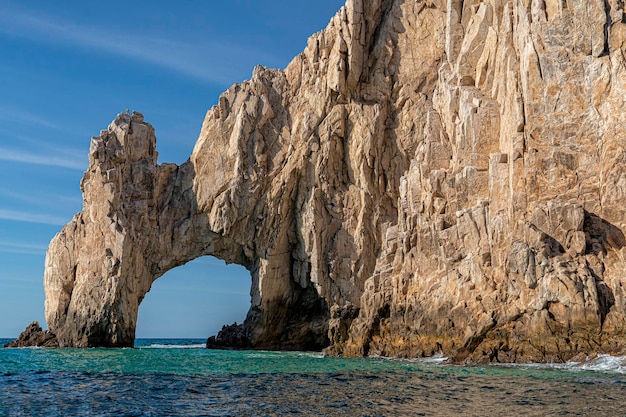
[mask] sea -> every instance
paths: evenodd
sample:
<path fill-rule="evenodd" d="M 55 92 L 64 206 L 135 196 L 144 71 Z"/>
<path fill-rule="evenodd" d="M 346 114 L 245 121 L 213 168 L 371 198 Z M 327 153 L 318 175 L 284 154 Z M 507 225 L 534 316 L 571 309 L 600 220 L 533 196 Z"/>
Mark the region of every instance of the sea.
<path fill-rule="evenodd" d="M 204 349 L 204 340 L 138 339 L 134 349 L 50 349 L 36 348 L 0 349 L 0 416 L 341 416 L 626 416 L 626 357 L 600 356 L 585 363 L 463 366 L 445 364 L 445 357 L 411 360 L 376 358 L 349 359 L 325 357 L 317 352 L 221 351 Z"/>

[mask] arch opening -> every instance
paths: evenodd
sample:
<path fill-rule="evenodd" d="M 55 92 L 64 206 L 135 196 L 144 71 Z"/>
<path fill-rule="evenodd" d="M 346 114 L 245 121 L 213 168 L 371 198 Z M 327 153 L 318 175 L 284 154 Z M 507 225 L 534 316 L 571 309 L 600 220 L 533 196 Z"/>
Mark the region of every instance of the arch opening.
<path fill-rule="evenodd" d="M 136 339 L 205 339 L 209 336 L 217 334 L 224 324 L 243 323 L 250 306 L 250 290 L 251 280 L 249 271 L 239 265 L 230 264 L 211 256 L 204 256 L 172 269 L 156 280 L 139 306 L 136 330 Z"/>

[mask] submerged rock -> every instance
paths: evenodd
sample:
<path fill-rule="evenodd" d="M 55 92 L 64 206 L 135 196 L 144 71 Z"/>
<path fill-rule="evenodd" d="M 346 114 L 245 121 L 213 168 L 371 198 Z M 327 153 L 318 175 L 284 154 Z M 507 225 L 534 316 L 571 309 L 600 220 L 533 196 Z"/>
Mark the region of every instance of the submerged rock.
<path fill-rule="evenodd" d="M 624 3 L 616 0 L 577 2 L 538 0 L 349 0 L 324 30 L 310 38 L 307 48 L 282 71 L 257 67 L 249 81 L 231 87 L 207 114 L 191 158 L 184 165 L 157 164 L 154 130 L 139 114 L 122 114 L 91 143 L 89 168 L 81 182 L 85 207 L 50 243 L 45 270 L 46 318 L 62 346 L 132 346 L 138 307 L 153 281 L 168 270 L 205 254 L 245 266 L 252 275 L 251 307 L 245 322 L 216 339 L 239 343 L 243 333 L 251 348 L 323 348 L 336 355 L 430 356 L 439 352 L 458 361 L 563 361 L 580 354 L 623 353 L 626 348 L 626 157 L 626 23 Z"/>
<path fill-rule="evenodd" d="M 38 322 L 35 321 L 28 325 L 25 330 L 21 333 L 17 339 L 4 345 L 5 348 L 32 347 L 58 347 L 59 345 L 55 335 L 48 330 L 43 331 Z"/>

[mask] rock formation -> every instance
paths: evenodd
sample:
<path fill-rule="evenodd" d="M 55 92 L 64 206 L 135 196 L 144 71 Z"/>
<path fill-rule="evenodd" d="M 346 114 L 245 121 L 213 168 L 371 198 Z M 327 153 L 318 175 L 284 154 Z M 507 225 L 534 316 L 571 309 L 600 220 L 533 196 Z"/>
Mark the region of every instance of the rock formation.
<path fill-rule="evenodd" d="M 4 345 L 5 348 L 34 347 L 58 347 L 58 343 L 55 335 L 48 330 L 44 331 L 41 327 L 38 322 L 35 321 L 28 325 L 25 330 L 21 333 L 17 339 Z"/>
<path fill-rule="evenodd" d="M 207 339 L 206 348 L 211 349 L 241 349 L 239 350 L 250 348 L 249 341 L 246 329 L 243 324 L 237 324 L 236 322 L 231 325 L 224 325 L 217 336 L 211 336 Z"/>
<path fill-rule="evenodd" d="M 137 112 L 118 116 L 108 129 L 92 140 L 90 148 L 90 165 L 81 182 L 84 201 L 83 209 L 51 242 L 47 255 L 44 281 L 46 293 L 46 318 L 50 328 L 57 336 L 61 346 L 133 346 L 138 306 L 154 280 L 173 268 L 201 256 L 210 254 L 245 266 L 251 271 L 254 285 L 253 305 L 247 319 L 250 340 L 255 347 L 272 349 L 319 349 L 328 343 L 326 321 L 328 310 L 324 301 L 309 284 L 293 282 L 288 272 L 291 265 L 283 253 L 288 245 L 287 232 L 292 225 L 283 222 L 280 212 L 264 221 L 263 214 L 276 208 L 260 203 L 271 183 L 253 190 L 249 183 L 240 183 L 240 190 L 234 191 L 246 166 L 226 166 L 237 162 L 224 154 L 223 160 L 211 150 L 179 167 L 174 164 L 157 165 L 154 130 Z M 274 263 L 269 264 L 255 251 L 271 252 L 270 245 L 281 251 Z M 246 143 L 235 142 L 235 152 Z M 215 145 L 224 146 L 216 137 Z M 256 164 L 251 160 L 240 163 Z M 238 140 L 248 139 L 242 135 Z"/>
<path fill-rule="evenodd" d="M 419 356 L 441 352 L 458 361 L 554 361 L 597 352 L 622 353 L 626 347 L 626 153 L 626 14 L 624 0 L 349 0 L 325 30 L 311 37 L 307 47 L 284 71 L 256 67 L 251 80 L 229 88 L 208 113 L 190 160 L 182 165 L 158 165 L 153 128 L 137 113 L 119 115 L 108 129 L 92 140 L 89 167 L 82 182 L 84 209 L 54 238 L 47 253 L 45 280 L 47 322 L 62 346 L 129 346 L 133 341 L 138 306 L 154 280 L 170 269 L 205 254 L 245 266 L 252 275 L 252 305 L 242 330 L 252 348 L 312 349 L 327 346 L 329 354 Z"/>

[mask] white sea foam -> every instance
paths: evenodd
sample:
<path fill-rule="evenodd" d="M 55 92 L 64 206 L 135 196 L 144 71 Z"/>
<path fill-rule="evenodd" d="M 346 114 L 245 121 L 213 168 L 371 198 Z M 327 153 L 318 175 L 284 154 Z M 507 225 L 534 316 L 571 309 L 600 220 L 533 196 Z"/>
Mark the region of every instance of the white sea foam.
<path fill-rule="evenodd" d="M 442 354 L 437 354 L 430 357 L 420 358 L 417 361 L 421 363 L 434 364 L 441 364 L 445 363 L 448 359 L 447 357 Z"/>
<path fill-rule="evenodd" d="M 250 359 L 264 359 L 274 357 L 279 358 L 288 357 L 311 358 L 317 358 L 321 359 L 326 358 L 322 352 L 296 351 L 268 351 L 260 350 L 258 351 L 251 351 L 244 356 Z"/>
<path fill-rule="evenodd" d="M 263 359 L 273 357 L 278 357 L 282 356 L 283 352 L 277 351 L 265 351 L 259 350 L 261 351 L 255 351 L 245 352 L 245 357 L 249 359 Z"/>
<path fill-rule="evenodd" d="M 187 345 L 171 344 L 153 344 L 149 345 L 140 347 L 140 349 L 202 349 L 206 348 L 205 344 L 191 344 Z"/>
<path fill-rule="evenodd" d="M 444 356 L 444 355 L 440 353 L 432 356 L 427 357 L 409 358 L 396 358 L 392 357 L 370 356 L 381 359 L 396 360 L 405 361 L 413 363 L 425 364 L 434 365 L 441 365 L 445 364 L 449 357 Z"/>
<path fill-rule="evenodd" d="M 321 352 L 299 352 L 295 355 L 298 357 L 303 357 L 319 359 L 324 359 L 325 357 L 325 355 Z"/>
<path fill-rule="evenodd" d="M 598 355 L 598 357 L 577 365 L 580 369 L 584 370 L 588 370 L 602 372 L 608 372 L 615 373 L 626 374 L 626 356 L 617 357 L 609 355 Z"/>
<path fill-rule="evenodd" d="M 505 366 L 526 368 L 539 369 L 551 369 L 572 372 L 578 372 L 587 371 L 618 374 L 626 374 L 626 356 L 613 356 L 606 354 L 601 354 L 596 357 L 590 358 L 584 361 L 579 362 L 571 361 L 564 363 L 552 363 L 548 364 L 544 363 L 526 364 L 492 364 L 496 366 Z"/>

